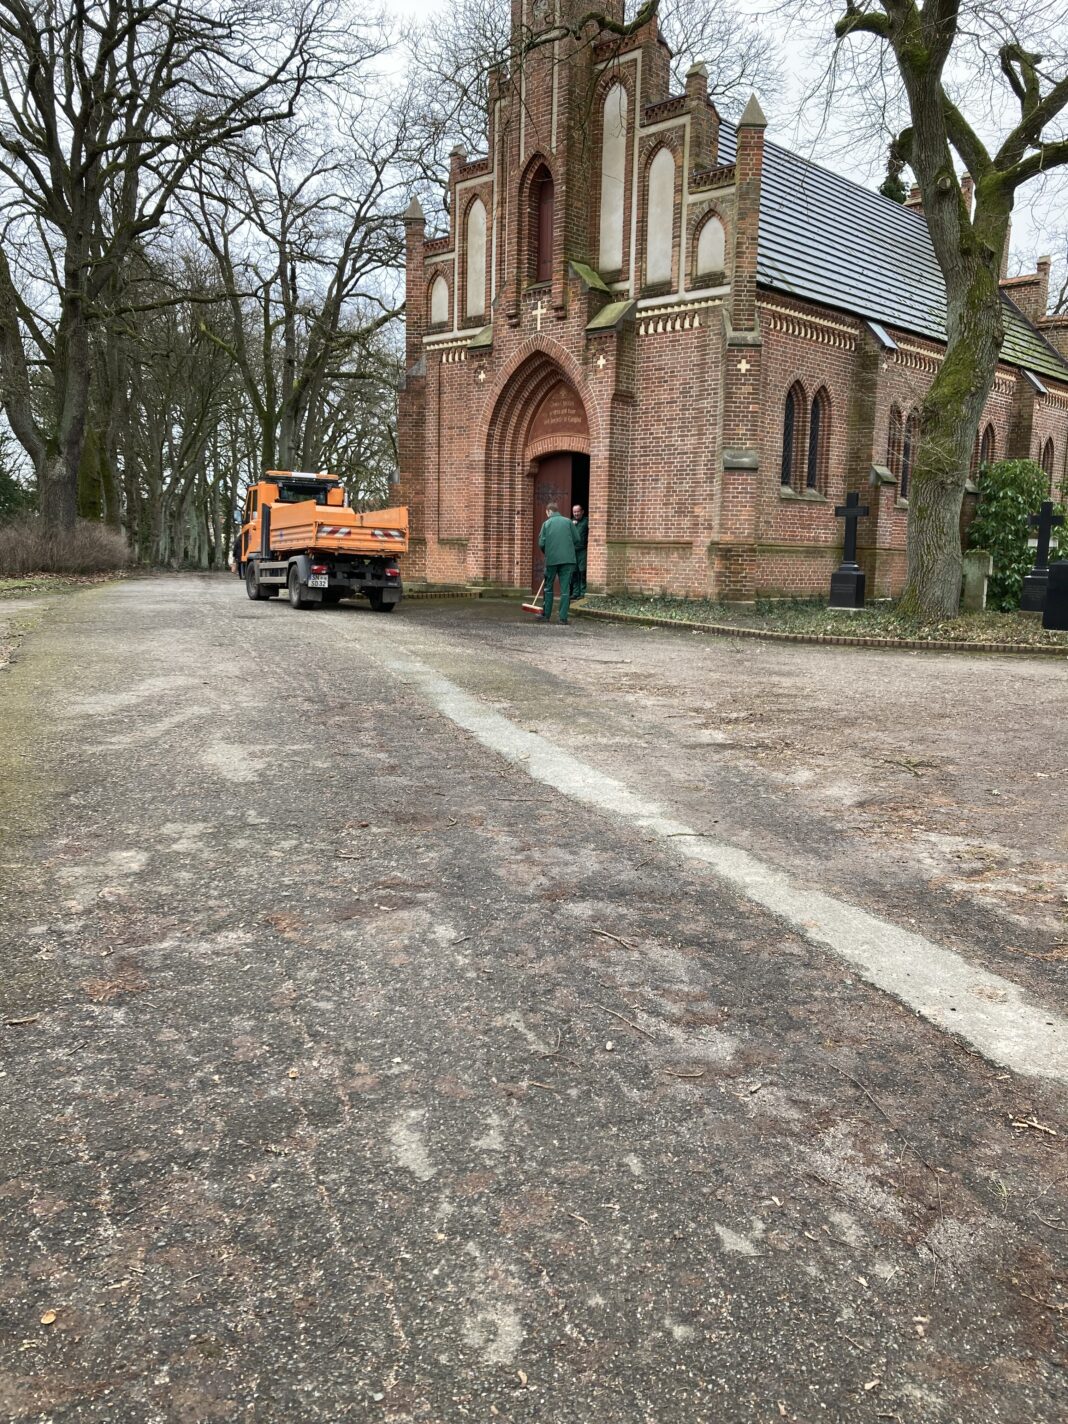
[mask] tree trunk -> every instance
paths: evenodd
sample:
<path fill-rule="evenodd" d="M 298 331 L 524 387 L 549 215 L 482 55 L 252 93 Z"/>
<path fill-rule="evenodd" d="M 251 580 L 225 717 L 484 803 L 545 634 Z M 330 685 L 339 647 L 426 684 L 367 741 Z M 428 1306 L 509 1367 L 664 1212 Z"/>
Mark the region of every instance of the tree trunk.
<path fill-rule="evenodd" d="M 971 262 L 959 294 L 947 289 L 947 353 L 922 404 L 920 422 L 920 445 L 908 492 L 907 582 L 901 603 L 902 611 L 924 617 L 956 616 L 959 606 L 961 579 L 960 512 L 969 470 L 975 431 L 994 379 L 1003 335 L 1000 294 L 996 274 L 982 260 Z"/>
<path fill-rule="evenodd" d="M 62 452 L 50 448 L 37 468 L 39 499 L 39 509 L 42 521 L 48 529 L 68 534 L 73 531 L 77 516 L 77 471 L 73 480 Z"/>

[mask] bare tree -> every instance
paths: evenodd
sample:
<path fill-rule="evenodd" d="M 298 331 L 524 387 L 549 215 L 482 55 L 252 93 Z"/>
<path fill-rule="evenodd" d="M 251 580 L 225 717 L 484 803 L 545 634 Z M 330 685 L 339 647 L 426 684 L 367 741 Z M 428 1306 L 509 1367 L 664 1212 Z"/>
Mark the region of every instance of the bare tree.
<path fill-rule="evenodd" d="M 512 58 L 511 0 L 449 0 L 435 18 L 414 27 L 407 36 L 414 79 L 410 110 L 422 122 L 424 173 L 429 185 L 442 184 L 448 150 L 458 143 L 470 152 L 478 151 L 485 142 L 489 74 Z M 673 53 L 672 73 L 681 90 L 687 68 L 700 59 L 708 68 L 710 96 L 727 111 L 741 106 L 753 90 L 776 93 L 782 76 L 777 41 L 757 20 L 707 0 L 630 0 L 622 26 L 592 6 L 569 24 L 520 35 L 520 46 L 528 50 L 567 34 L 592 41 L 600 33 L 613 33 L 625 38 L 657 15 L 662 33 Z"/>
<path fill-rule="evenodd" d="M 305 86 L 342 70 L 335 23 L 337 0 L 225 0 L 0 0 L 0 194 L 5 222 L 0 254 L 0 403 L 36 471 L 42 517 L 56 528 L 69 529 L 76 518 L 78 473 L 83 457 L 92 374 L 91 331 L 121 303 L 124 265 L 134 246 L 159 227 L 185 174 L 209 149 L 292 114 Z M 35 402 L 31 371 L 36 364 L 46 373 Z"/>
<path fill-rule="evenodd" d="M 893 161 L 911 168 L 919 185 L 932 242 L 947 290 L 947 353 L 924 399 L 921 416 L 921 446 L 910 489 L 906 610 L 929 616 L 952 614 L 958 608 L 960 585 L 959 513 L 976 429 L 994 378 L 1004 334 L 999 274 L 1014 204 L 1020 189 L 1068 162 L 1068 132 L 1063 121 L 1068 100 L 1068 72 L 1063 31 L 1064 11 L 1041 2 L 1015 13 L 975 0 L 847 0 L 834 28 L 838 41 L 857 45 L 849 76 L 859 89 L 892 113 L 899 101 L 906 121 L 894 140 Z M 957 174 L 961 163 L 975 180 L 975 209 L 969 213 Z"/>
<path fill-rule="evenodd" d="M 354 390 L 376 387 L 382 375 L 375 353 L 378 335 L 402 314 L 403 229 L 400 217 L 413 181 L 407 160 L 408 140 L 402 113 L 374 111 L 368 104 L 343 121 L 333 113 L 319 125 L 291 125 L 264 135 L 236 167 L 213 161 L 200 169 L 183 204 L 214 266 L 231 311 L 230 335 L 204 328 L 232 360 L 260 430 L 262 463 L 267 467 L 318 468 L 332 456 L 325 437 L 338 386 Z"/>

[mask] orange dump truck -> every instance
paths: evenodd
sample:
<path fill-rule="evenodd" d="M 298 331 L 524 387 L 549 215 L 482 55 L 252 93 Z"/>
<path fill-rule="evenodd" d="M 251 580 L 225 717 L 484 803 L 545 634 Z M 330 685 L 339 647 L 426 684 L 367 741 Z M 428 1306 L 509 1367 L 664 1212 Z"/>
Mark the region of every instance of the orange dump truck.
<path fill-rule="evenodd" d="M 366 596 L 375 612 L 391 612 L 402 599 L 402 583 L 397 558 L 408 551 L 408 509 L 398 508 L 362 513 L 351 508 L 339 479 L 324 474 L 271 470 L 247 491 L 238 546 L 237 573 L 244 578 L 250 600 L 267 599 L 286 589 L 291 604 L 297 608 L 336 603 L 346 596 Z"/>

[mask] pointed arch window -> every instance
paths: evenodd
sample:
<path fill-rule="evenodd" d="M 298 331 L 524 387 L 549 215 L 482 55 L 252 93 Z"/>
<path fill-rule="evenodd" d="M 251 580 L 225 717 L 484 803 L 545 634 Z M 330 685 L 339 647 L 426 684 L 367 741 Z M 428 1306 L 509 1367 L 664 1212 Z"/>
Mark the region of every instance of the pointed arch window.
<path fill-rule="evenodd" d="M 670 149 L 661 146 L 649 166 L 647 204 L 646 255 L 646 281 L 648 285 L 668 284 L 672 278 L 675 198 L 675 158 Z"/>
<path fill-rule="evenodd" d="M 982 434 L 979 455 L 979 465 L 988 467 L 994 462 L 995 454 L 995 432 L 992 424 L 988 423 Z"/>
<path fill-rule="evenodd" d="M 624 84 L 616 83 L 609 90 L 604 102 L 603 117 L 600 209 L 599 271 L 611 273 L 621 271 L 623 264 L 624 218 L 628 97 Z"/>
<path fill-rule="evenodd" d="M 781 486 L 786 487 L 793 487 L 795 476 L 799 470 L 802 433 L 806 406 L 804 391 L 798 382 L 787 392 L 784 405 L 783 422 L 783 437 L 781 467 Z"/>
<path fill-rule="evenodd" d="M 899 486 L 899 497 L 907 500 L 911 476 L 914 466 L 919 442 L 919 419 L 916 412 L 911 412 L 908 417 L 904 429 Z"/>
<path fill-rule="evenodd" d="M 829 398 L 825 387 L 821 387 L 812 401 L 809 419 L 806 471 L 806 489 L 819 490 L 825 482 L 829 436 Z"/>
<path fill-rule="evenodd" d="M 430 324 L 435 326 L 447 324 L 449 312 L 449 301 L 448 284 L 443 276 L 438 275 L 434 280 L 431 286 L 430 299 Z"/>
<path fill-rule="evenodd" d="M 1050 436 L 1045 442 L 1041 449 L 1040 460 L 1040 466 L 1049 479 L 1049 486 L 1052 491 L 1052 486 L 1054 470 L 1054 445 L 1053 440 Z"/>
<path fill-rule="evenodd" d="M 896 480 L 900 480 L 904 427 L 901 409 L 895 405 L 890 408 L 889 416 L 886 459 L 886 465 Z"/>
<path fill-rule="evenodd" d="M 725 265 L 725 234 L 722 221 L 715 214 L 706 219 L 698 234 L 696 268 L 696 277 L 723 273 Z"/>
<path fill-rule="evenodd" d="M 466 291 L 465 314 L 467 318 L 484 317 L 486 308 L 486 209 L 481 199 L 476 198 L 468 210 L 466 225 Z"/>
<path fill-rule="evenodd" d="M 554 183 L 549 170 L 542 166 L 534 177 L 531 189 L 531 277 L 535 283 L 551 282 L 553 273 L 554 197 Z"/>

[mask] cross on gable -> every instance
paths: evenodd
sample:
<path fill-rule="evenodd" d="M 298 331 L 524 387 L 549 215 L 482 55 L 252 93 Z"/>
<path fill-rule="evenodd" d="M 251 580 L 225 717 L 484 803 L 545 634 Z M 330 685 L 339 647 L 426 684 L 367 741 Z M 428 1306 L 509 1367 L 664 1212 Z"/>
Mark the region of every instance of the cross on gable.
<path fill-rule="evenodd" d="M 548 313 L 548 309 L 544 307 L 539 296 L 538 304 L 533 310 L 533 314 L 536 319 L 538 332 L 541 333 L 542 317 Z"/>
<path fill-rule="evenodd" d="M 1038 538 L 1035 562 L 1035 568 L 1044 568 L 1048 566 L 1050 541 L 1053 529 L 1064 524 L 1064 516 L 1053 514 L 1053 503 L 1049 500 L 1042 502 L 1039 513 L 1028 515 L 1028 525 L 1038 530 Z"/>
<path fill-rule="evenodd" d="M 602 353 L 595 364 L 601 372 L 607 364 L 606 359 Z"/>
<path fill-rule="evenodd" d="M 747 373 L 752 368 L 749 362 L 743 357 L 737 366 L 737 370 L 743 374 Z"/>

